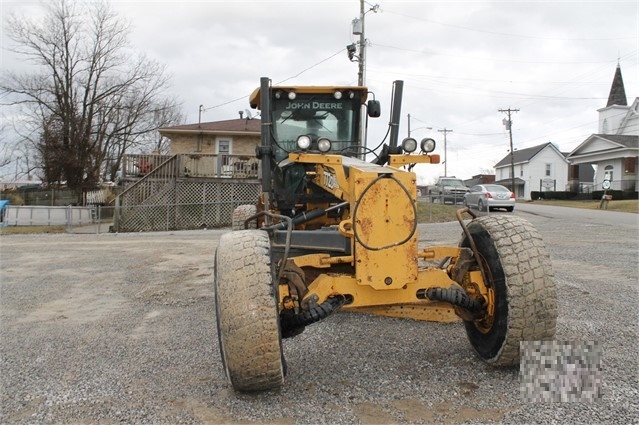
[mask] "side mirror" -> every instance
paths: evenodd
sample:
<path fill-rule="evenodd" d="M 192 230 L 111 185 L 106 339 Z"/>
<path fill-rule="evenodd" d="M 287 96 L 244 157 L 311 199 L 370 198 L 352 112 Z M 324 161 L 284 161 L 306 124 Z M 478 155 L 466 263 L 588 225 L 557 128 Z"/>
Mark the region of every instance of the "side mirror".
<path fill-rule="evenodd" d="M 377 100 L 369 100 L 367 104 L 367 106 L 368 116 L 372 118 L 377 118 L 381 116 L 381 106 L 379 101 Z"/>

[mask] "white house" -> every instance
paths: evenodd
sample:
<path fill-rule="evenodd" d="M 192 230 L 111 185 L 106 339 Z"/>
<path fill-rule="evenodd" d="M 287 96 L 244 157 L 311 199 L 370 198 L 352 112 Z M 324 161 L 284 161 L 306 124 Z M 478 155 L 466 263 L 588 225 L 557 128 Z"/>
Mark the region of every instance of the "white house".
<path fill-rule="evenodd" d="M 639 191 L 639 176 L 637 172 L 639 153 L 639 98 L 635 98 L 634 102 L 628 107 L 620 66 L 618 64 L 608 100 L 607 106 L 598 110 L 599 118 L 598 133 L 590 136 L 568 155 L 568 159 L 574 164 L 593 164 L 597 170 L 594 185 L 595 190 L 601 190 L 603 181 L 607 178 L 611 183 L 611 190 Z"/>
<path fill-rule="evenodd" d="M 515 194 L 518 199 L 531 200 L 531 191 L 564 191 L 568 183 L 568 177 L 569 163 L 564 154 L 551 142 L 541 145 L 514 151 L 512 161 L 509 154 L 495 165 L 496 175 L 496 184 L 500 184 L 510 188 L 512 184 L 512 166 L 514 162 L 514 173 L 516 190 Z"/>

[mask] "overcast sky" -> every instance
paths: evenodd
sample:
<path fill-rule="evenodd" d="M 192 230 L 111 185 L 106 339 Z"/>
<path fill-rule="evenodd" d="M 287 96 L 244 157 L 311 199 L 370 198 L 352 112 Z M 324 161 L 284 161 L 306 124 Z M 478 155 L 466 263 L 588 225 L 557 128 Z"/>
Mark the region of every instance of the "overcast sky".
<path fill-rule="evenodd" d="M 376 3 L 380 9 L 365 14 L 366 52 L 366 85 L 382 103 L 383 115 L 370 124 L 368 146 L 376 146 L 386 132 L 393 80 L 404 80 L 404 97 L 400 137 L 408 134 L 407 114 L 411 114 L 411 127 L 414 138 L 433 137 L 438 143 L 437 153 L 444 157 L 444 133 L 438 130 L 447 129 L 447 174 L 463 178 L 488 171 L 509 152 L 509 140 L 500 109 L 520 109 L 513 116 L 513 139 L 515 150 L 551 142 L 567 153 L 597 130 L 598 109 L 605 107 L 617 64 L 621 66 L 629 104 L 639 95 L 639 1 L 385 1 L 365 3 L 367 12 Z M 344 47 L 360 39 L 352 34 L 351 21 L 359 16 L 360 0 L 232 1 L 201 0 L 197 1 L 113 1 L 115 10 L 131 24 L 131 41 L 134 47 L 166 65 L 173 78 L 173 92 L 180 101 L 188 123 L 197 123 L 199 106 L 203 105 L 202 122 L 238 118 L 238 111 L 248 110 L 248 96 L 263 76 L 288 85 L 357 84 L 358 63 L 349 61 Z M 39 8 L 38 1 L 2 2 L 3 26 L 6 13 L 15 12 L 33 16 Z M 444 173 L 444 165 L 421 165 L 415 168 L 423 184 Z M 2 68 L 20 66 L 20 62 L 2 50 Z M 2 33 L 3 48 L 7 42 Z"/>

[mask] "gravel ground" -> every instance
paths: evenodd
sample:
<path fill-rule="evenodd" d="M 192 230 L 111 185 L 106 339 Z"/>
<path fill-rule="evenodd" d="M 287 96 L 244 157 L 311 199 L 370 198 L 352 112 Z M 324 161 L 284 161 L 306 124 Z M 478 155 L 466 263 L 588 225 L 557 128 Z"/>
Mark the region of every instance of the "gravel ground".
<path fill-rule="evenodd" d="M 582 224 L 573 219 L 520 213 L 540 230 L 549 248 L 558 284 L 559 310 L 557 340 L 595 340 L 603 344 L 603 399 L 590 403 L 523 403 L 520 399 L 518 368 L 495 369 L 480 362 L 474 355 L 460 323 L 442 324 L 339 312 L 283 344 L 288 364 L 287 384 L 281 391 L 252 395 L 235 394 L 225 380 L 217 347 L 212 286 L 213 253 L 222 230 L 134 234 L 1 236 L 0 241 L 1 276 L 0 291 L 0 423 L 48 423 L 107 424 L 118 423 L 171 424 L 230 423 L 320 424 L 429 423 L 554 423 L 558 424 L 639 423 L 638 361 L 636 356 L 638 317 L 637 227 L 602 223 Z M 428 244 L 456 244 L 461 232 L 457 223 L 420 225 L 420 242 Z"/>

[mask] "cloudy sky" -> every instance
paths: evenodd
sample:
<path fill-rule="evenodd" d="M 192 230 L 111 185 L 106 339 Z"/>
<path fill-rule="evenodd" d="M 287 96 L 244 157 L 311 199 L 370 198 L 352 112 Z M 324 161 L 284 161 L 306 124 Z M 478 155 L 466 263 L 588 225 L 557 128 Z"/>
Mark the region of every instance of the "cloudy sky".
<path fill-rule="evenodd" d="M 376 146 L 386 132 L 393 80 L 404 80 L 404 98 L 400 136 L 408 135 L 408 113 L 414 138 L 432 137 L 438 141 L 437 152 L 444 156 L 444 129 L 453 130 L 446 135 L 447 174 L 465 178 L 492 170 L 494 164 L 508 154 L 509 138 L 502 121 L 506 116 L 500 109 L 519 109 L 512 115 L 515 150 L 550 142 L 569 153 L 589 135 L 597 132 L 597 109 L 605 107 L 617 64 L 621 66 L 629 104 L 639 95 L 639 1 L 410 1 L 382 0 L 365 3 L 366 64 L 365 83 L 382 103 L 383 115 L 370 124 L 368 146 Z M 262 76 L 290 85 L 357 84 L 358 63 L 348 60 L 345 47 L 360 39 L 352 34 L 351 21 L 360 14 L 360 0 L 241 1 L 112 1 L 117 12 L 131 24 L 131 43 L 139 50 L 166 65 L 173 78 L 173 92 L 180 101 L 188 123 L 197 123 L 199 106 L 203 105 L 202 122 L 238 118 L 238 112 L 249 108 L 247 98 Z M 12 12 L 33 16 L 39 8 L 39 2 L 2 0 L 2 16 Z M 416 167 L 421 183 L 429 183 L 444 172 L 444 165 L 423 165 Z M 2 49 L 2 68 L 20 67 L 20 62 Z M 7 42 L 2 33 L 3 48 Z"/>

